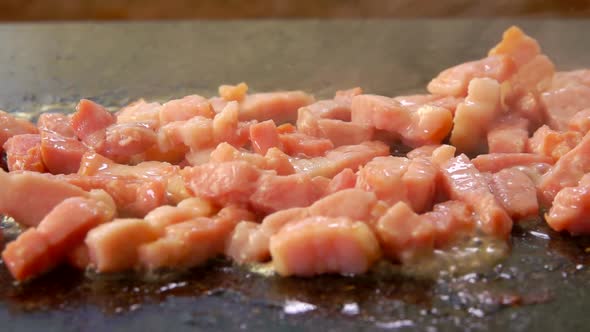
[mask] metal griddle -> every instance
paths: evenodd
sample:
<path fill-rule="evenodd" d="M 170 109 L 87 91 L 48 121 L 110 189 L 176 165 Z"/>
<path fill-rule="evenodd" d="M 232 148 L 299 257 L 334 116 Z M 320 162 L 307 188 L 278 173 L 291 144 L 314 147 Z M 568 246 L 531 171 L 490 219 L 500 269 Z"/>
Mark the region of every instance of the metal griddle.
<path fill-rule="evenodd" d="M 118 106 L 138 97 L 158 99 L 180 96 L 190 93 L 213 94 L 219 84 L 247 81 L 253 90 L 303 89 L 327 98 L 337 89 L 361 86 L 368 92 L 389 95 L 421 91 L 430 78 L 445 67 L 483 56 L 510 24 L 517 23 L 540 41 L 545 51 L 562 70 L 590 65 L 590 45 L 584 36 L 590 29 L 589 21 L 486 21 L 454 20 L 350 21 L 280 21 L 48 24 L 0 25 L 0 109 L 35 114 L 46 104 L 45 110 L 71 110 L 70 104 L 81 97 L 88 97 L 111 106 Z M 0 267 L 0 331 L 187 331 L 218 330 L 291 331 L 305 329 L 317 331 L 380 330 L 505 330 L 582 331 L 590 327 L 590 239 L 573 239 L 553 232 L 538 219 L 516 226 L 513 234 L 511 255 L 500 264 L 483 272 L 431 280 L 393 274 L 384 276 L 368 275 L 355 278 L 331 276 L 309 279 L 264 277 L 220 260 L 182 275 L 168 275 L 140 280 L 132 277 L 88 278 L 81 273 L 64 267 L 26 285 L 14 286 L 4 267 Z"/>

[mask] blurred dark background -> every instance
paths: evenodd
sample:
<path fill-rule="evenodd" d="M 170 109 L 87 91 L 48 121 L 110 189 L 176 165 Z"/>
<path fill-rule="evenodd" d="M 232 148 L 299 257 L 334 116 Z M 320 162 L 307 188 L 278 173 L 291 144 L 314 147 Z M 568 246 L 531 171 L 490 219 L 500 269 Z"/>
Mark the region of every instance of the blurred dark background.
<path fill-rule="evenodd" d="M 130 20 L 153 19 L 220 19 L 243 18 L 356 18 L 361 17 L 384 18 L 449 17 L 546 17 L 569 18 L 590 17 L 590 0 L 553 1 L 541 0 L 494 0 L 480 1 L 458 0 L 192 0 L 13 0 L 0 0 L 0 21 L 72 20 Z"/>

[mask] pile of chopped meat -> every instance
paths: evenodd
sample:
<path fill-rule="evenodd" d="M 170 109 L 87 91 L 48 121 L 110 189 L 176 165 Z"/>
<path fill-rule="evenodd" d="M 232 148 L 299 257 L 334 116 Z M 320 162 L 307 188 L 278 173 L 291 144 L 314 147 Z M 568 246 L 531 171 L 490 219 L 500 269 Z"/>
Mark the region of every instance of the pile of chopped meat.
<path fill-rule="evenodd" d="M 224 256 L 239 264 L 270 262 L 280 276 L 310 276 L 327 273 L 362 274 L 383 258 L 397 264 L 410 264 L 478 235 L 508 241 L 514 223 L 539 215 L 540 209 L 547 209 L 545 220 L 553 230 L 579 235 L 590 232 L 590 70 L 556 72 L 550 59 L 542 53 L 538 42 L 512 26 L 486 57 L 446 69 L 428 83 L 426 94 L 391 97 L 367 94 L 358 88 L 337 92 L 333 99 L 319 100 L 301 90 L 249 94 L 246 84 L 220 86 L 219 97 L 188 96 L 162 103 L 139 100 L 113 113 L 93 101 L 82 99 L 72 114 L 43 113 L 35 124 L 0 111 L 0 145 L 5 171 L 0 169 L 0 214 L 13 217 L 25 230 L 3 250 L 2 256 L 13 277 L 21 282 L 39 275 L 61 264 L 108 273 L 136 270 L 185 269 L 201 265 L 213 257 Z M 392 156 L 393 147 L 402 145 L 413 149 L 404 156 Z"/>

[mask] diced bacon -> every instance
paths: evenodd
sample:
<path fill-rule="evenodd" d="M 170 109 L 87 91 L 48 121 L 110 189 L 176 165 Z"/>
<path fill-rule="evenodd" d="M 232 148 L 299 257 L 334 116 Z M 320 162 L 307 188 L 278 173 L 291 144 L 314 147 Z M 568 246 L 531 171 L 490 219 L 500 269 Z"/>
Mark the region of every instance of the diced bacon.
<path fill-rule="evenodd" d="M 590 212 L 590 190 L 589 175 L 585 175 L 577 186 L 568 187 L 560 190 L 554 198 L 553 205 L 547 214 L 545 214 L 545 219 L 549 226 L 556 231 L 566 231 L 573 235 L 583 235 L 590 234 L 590 220 L 588 216 Z"/>
<path fill-rule="evenodd" d="M 8 245 L 3 253 L 3 257 L 10 271 L 16 279 L 21 281 L 43 273 L 57 265 L 75 248 L 82 243 L 86 234 L 90 229 L 112 217 L 100 202 L 80 197 L 73 197 L 64 200 L 54 208 L 45 216 L 36 229 L 32 228 L 19 236 L 16 241 Z"/>
<path fill-rule="evenodd" d="M 267 153 L 268 149 L 275 147 L 281 149 L 282 145 L 277 130 L 275 123 L 271 120 L 267 120 L 250 126 L 249 131 L 249 135 L 253 150 L 257 153 L 263 155 Z"/>
<path fill-rule="evenodd" d="M 272 174 L 262 174 L 256 183 L 249 184 L 255 186 L 255 190 L 250 198 L 250 202 L 255 209 L 267 213 L 271 213 L 280 210 L 295 207 L 302 207 L 309 206 L 323 195 L 323 192 L 319 192 L 309 176 L 305 174 L 296 174 L 285 176 L 279 176 Z"/>
<path fill-rule="evenodd" d="M 334 144 L 329 139 L 313 137 L 302 133 L 294 133 L 290 134 L 280 134 L 279 137 L 281 145 L 287 155 L 313 157 L 324 156 L 326 152 L 334 148 Z"/>
<path fill-rule="evenodd" d="M 439 166 L 440 166 L 448 161 L 454 157 L 456 152 L 456 148 L 453 146 L 444 144 L 433 150 L 431 158 L 433 163 Z"/>
<path fill-rule="evenodd" d="M 81 99 L 76 108 L 76 112 L 72 115 L 71 122 L 72 127 L 77 137 L 90 147 L 99 147 L 105 137 L 105 129 L 116 122 L 115 117 L 102 106 L 96 103 L 86 99 Z"/>
<path fill-rule="evenodd" d="M 118 124 L 129 123 L 140 123 L 145 125 L 152 129 L 157 130 L 160 126 L 160 110 L 162 109 L 162 105 L 156 102 L 148 103 L 143 99 L 141 99 L 124 107 L 116 113 L 116 120 Z"/>
<path fill-rule="evenodd" d="M 391 98 L 375 95 L 361 95 L 353 97 L 351 108 L 351 121 L 362 125 L 375 127 L 377 129 L 398 133 L 405 128 L 409 127 L 411 123 L 410 111 L 399 102 Z"/>
<path fill-rule="evenodd" d="M 47 214 L 57 205 L 67 198 L 80 196 L 85 198 L 88 194 L 77 187 L 59 180 L 50 178 L 44 175 L 35 172 L 7 173 L 0 169 L 0 207 L 0 213 L 12 217 L 18 222 L 27 226 L 36 226 L 42 219 Z"/>
<path fill-rule="evenodd" d="M 47 238 L 48 245 L 54 259 L 59 260 L 64 259 L 71 250 L 82 244 L 88 231 L 102 223 L 109 221 L 114 217 L 113 211 L 106 207 L 104 203 L 90 199 L 79 197 L 73 197 L 65 200 L 60 203 L 45 216 L 36 229 Z"/>
<path fill-rule="evenodd" d="M 227 238 L 233 229 L 235 224 L 225 219 L 207 218 L 201 217 L 166 227 L 166 235 L 154 242 L 141 245 L 138 249 L 138 257 L 139 263 L 142 267 L 152 270 L 165 267 L 170 268 L 191 268 L 202 264 L 223 252 L 225 243 Z"/>
<path fill-rule="evenodd" d="M 266 237 L 260 230 L 260 224 L 248 221 L 243 221 L 238 223 L 232 232 L 224 253 L 234 261 L 240 264 L 258 262 L 262 262 L 268 260 L 270 254 L 268 246 L 269 244 L 269 237 Z"/>
<path fill-rule="evenodd" d="M 14 278 L 20 281 L 23 281 L 47 271 L 54 267 L 56 263 L 50 252 L 48 241 L 43 234 L 32 227 L 20 235 L 15 241 L 8 243 L 2 254 L 3 261 Z"/>
<path fill-rule="evenodd" d="M 123 162 L 129 162 L 133 156 L 142 153 L 146 151 L 157 143 L 157 135 L 153 130 L 141 124 L 127 123 L 129 124 L 117 124 L 110 126 L 106 129 L 106 135 L 104 143 L 99 150 L 104 155 L 116 161 Z"/>
<path fill-rule="evenodd" d="M 70 119 L 67 115 L 59 113 L 41 113 L 37 121 L 37 126 L 40 131 L 50 131 L 55 133 L 64 137 L 74 137 L 75 135 L 73 128 L 72 128 Z"/>
<path fill-rule="evenodd" d="M 542 179 L 538 187 L 539 193 L 541 196 L 541 203 L 549 206 L 557 193 L 563 188 L 576 186 L 578 182 L 584 174 L 590 172 L 590 132 L 583 137 L 581 142 L 573 149 L 561 157 L 549 171 L 543 175 Z"/>
<path fill-rule="evenodd" d="M 121 215 L 126 216 L 143 217 L 149 212 L 157 207 L 168 203 L 166 184 L 160 180 L 150 180 L 131 177 L 106 175 L 85 176 L 76 174 L 69 174 L 71 175 L 58 176 L 57 179 L 73 185 L 85 190 L 101 189 L 107 192 L 114 200 Z"/>
<path fill-rule="evenodd" d="M 328 273 L 353 274 L 360 274 L 366 272 L 380 257 L 379 245 L 375 236 L 366 224 L 345 218 L 310 217 L 302 220 L 290 223 L 282 228 L 279 232 L 271 237 L 270 244 L 270 250 L 276 271 L 282 276 L 310 276 Z"/>
<path fill-rule="evenodd" d="M 308 217 L 307 208 L 289 208 L 291 209 L 280 210 L 265 217 L 261 224 L 249 221 L 242 221 L 237 224 L 232 233 L 227 243 L 225 250 L 226 255 L 230 257 L 236 262 L 241 264 L 245 263 L 262 262 L 267 261 L 270 257 L 269 245 L 271 236 L 275 234 L 285 225 L 290 222 Z"/>
<path fill-rule="evenodd" d="M 309 105 L 300 108 L 298 112 L 298 122 L 302 111 L 309 112 L 314 118 L 323 119 L 330 119 L 346 121 L 351 121 L 351 111 L 350 104 L 353 96 L 346 98 L 349 100 L 346 102 L 338 102 L 334 100 L 321 100 Z"/>
<path fill-rule="evenodd" d="M 138 248 L 145 243 L 155 241 L 158 237 L 158 232 L 152 228 L 150 224 L 141 219 L 116 219 L 109 223 L 102 224 L 88 232 L 85 240 L 88 250 L 91 266 L 101 273 L 112 272 L 120 272 L 134 268 L 138 263 Z"/>
<path fill-rule="evenodd" d="M 511 56 L 501 55 L 493 55 L 480 60 L 468 62 L 449 68 L 443 71 L 428 84 L 427 88 L 430 93 L 438 95 L 460 97 L 468 95 L 468 86 L 473 79 L 478 78 L 488 78 L 500 82 L 500 83 L 510 78 L 516 70 L 516 66 Z"/>
<path fill-rule="evenodd" d="M 362 143 L 358 145 L 341 146 L 327 152 L 325 156 L 308 159 L 296 159 L 292 161 L 293 166 L 298 173 L 305 173 L 311 176 L 322 176 L 330 178 L 334 176 L 344 169 L 349 168 L 355 171 L 362 165 L 376 157 L 389 155 L 389 147 L 382 142 L 374 141 Z"/>
<path fill-rule="evenodd" d="M 568 122 L 568 129 L 574 131 L 581 132 L 579 133 L 585 134 L 590 131 L 590 108 L 577 112 Z"/>
<path fill-rule="evenodd" d="M 363 89 L 359 87 L 355 87 L 349 89 L 336 91 L 334 99 L 337 102 L 343 104 L 350 104 L 353 97 L 363 94 Z"/>
<path fill-rule="evenodd" d="M 207 198 L 223 204 L 227 202 L 240 203 L 245 203 L 249 201 L 250 197 L 256 190 L 257 185 L 256 183 L 261 173 L 259 169 L 249 163 L 242 161 L 232 161 L 234 162 L 210 163 L 183 169 L 182 172 L 188 187 L 193 191 L 196 196 Z"/>
<path fill-rule="evenodd" d="M 508 214 L 515 220 L 537 216 L 539 212 L 539 205 L 537 199 L 535 183 L 523 172 L 514 168 L 508 168 L 500 171 L 494 174 L 490 183 L 490 187 L 497 200 L 500 202 Z"/>
<path fill-rule="evenodd" d="M 300 132 L 309 135 L 328 139 L 336 146 L 360 144 L 360 143 L 371 140 L 373 136 L 374 130 L 371 126 L 364 125 L 352 122 L 348 122 L 337 119 L 326 119 L 320 118 L 314 115 L 306 108 L 301 108 L 298 114 L 297 127 Z"/>
<path fill-rule="evenodd" d="M 82 157 L 88 150 L 86 146 L 75 138 L 69 137 L 64 137 L 52 132 L 44 131 L 41 134 L 41 145 L 40 149 L 43 163 L 49 172 L 53 174 L 66 174 L 75 173 L 78 171 Z"/>
<path fill-rule="evenodd" d="M 476 78 L 469 82 L 469 91 L 464 103 L 458 104 L 454 119 L 454 126 L 451 133 L 450 141 L 460 152 L 467 153 L 475 152 L 482 149 L 485 144 L 485 135 L 489 126 L 501 112 L 500 101 L 500 86 L 498 82 L 494 80 L 486 78 Z"/>
<path fill-rule="evenodd" d="M 436 181 L 439 176 L 439 167 L 431 162 L 428 158 L 416 158 L 411 160 L 406 171 L 402 176 L 402 182 L 405 188 L 406 197 L 405 199 L 410 205 L 415 212 L 422 213 L 431 208 L 434 199 L 436 188 Z"/>
<path fill-rule="evenodd" d="M 394 204 L 407 198 L 407 189 L 403 182 L 402 177 L 407 171 L 410 165 L 410 159 L 399 157 L 388 156 L 386 157 L 379 157 L 375 158 L 360 168 L 356 184 L 356 188 L 375 193 L 376 197 L 380 200 L 385 201 L 390 204 Z"/>
<path fill-rule="evenodd" d="M 207 99 L 198 95 L 191 95 L 178 99 L 171 100 L 163 104 L 159 114 L 159 119 L 161 126 L 171 122 L 188 120 L 196 116 L 200 116 L 212 119 L 215 114 Z"/>
<path fill-rule="evenodd" d="M 471 161 L 463 154 L 448 161 L 442 168 L 443 182 L 450 198 L 454 200 L 459 200 L 464 202 L 471 207 L 479 216 L 482 230 L 487 234 L 504 238 L 508 237 L 512 228 L 512 220 L 488 188 L 488 183 Z"/>
<path fill-rule="evenodd" d="M 415 210 L 421 212 L 427 210 L 432 204 L 436 190 L 435 185 L 439 173 L 438 166 L 434 165 L 429 159 L 422 157 L 411 160 L 406 158 L 389 156 L 376 158 L 371 161 L 359 170 L 356 183 L 356 187 L 367 191 L 374 192 L 379 200 L 383 200 L 389 204 L 394 204 L 400 201 L 404 201 L 411 205 Z"/>
<path fill-rule="evenodd" d="M 328 194 L 337 192 L 338 191 L 353 188 L 355 187 L 357 180 L 357 176 L 350 168 L 346 168 L 332 178 L 330 182 L 327 190 Z"/>
<path fill-rule="evenodd" d="M 13 136 L 23 134 L 37 134 L 38 132 L 37 128 L 32 124 L 25 120 L 16 118 L 10 114 L 2 111 L 0 111 L 0 152 L 2 152 L 1 148 L 8 139 Z"/>
<path fill-rule="evenodd" d="M 202 209 L 196 208 L 180 207 L 176 207 L 168 205 L 158 207 L 151 211 L 145 216 L 144 220 L 150 224 L 155 230 L 164 231 L 166 227 L 199 217 L 209 217 L 211 211 L 206 208 Z M 198 197 L 194 199 L 201 200 Z"/>
<path fill-rule="evenodd" d="M 308 208 L 309 215 L 314 216 L 321 216 L 334 218 L 341 217 L 345 217 L 352 220 L 369 222 L 372 216 L 372 208 L 377 202 L 377 198 L 374 193 L 356 189 L 346 189 L 329 195 L 317 201 Z"/>
<path fill-rule="evenodd" d="M 197 166 L 211 162 L 217 162 L 237 160 L 242 160 L 253 161 L 248 158 L 241 158 L 244 153 L 236 149 L 228 143 L 223 142 L 218 145 L 216 149 L 206 148 L 208 149 L 191 150 L 186 153 L 185 158 L 179 165 L 182 169 L 186 166 Z M 226 146 L 231 147 L 232 151 L 236 151 L 238 153 L 236 154 L 219 153 L 219 149 L 222 145 Z M 226 160 L 221 158 L 230 158 Z M 220 159 L 214 159 L 213 155 L 214 157 Z M 254 154 L 248 154 L 249 156 Z"/>
<path fill-rule="evenodd" d="M 313 96 L 309 95 L 302 91 L 281 91 L 283 92 L 260 93 L 247 95 L 240 103 L 240 108 L 239 117 L 241 121 L 248 120 L 260 120 L 258 121 L 273 120 L 276 124 L 281 124 L 285 122 L 295 122 L 297 115 L 297 110 L 301 107 L 306 106 L 314 102 Z"/>
<path fill-rule="evenodd" d="M 489 56 L 502 55 L 509 55 L 517 66 L 521 66 L 527 63 L 540 53 L 540 47 L 537 41 L 525 34 L 522 30 L 515 26 L 512 26 L 504 31 L 501 43 L 499 43 L 489 51 Z"/>
<path fill-rule="evenodd" d="M 509 103 L 510 104 L 505 106 L 510 109 L 511 112 L 528 120 L 529 120 L 529 129 L 533 129 L 537 128 L 546 122 L 545 119 L 546 115 L 545 110 L 539 99 L 540 99 L 539 95 L 534 94 L 529 92 L 519 97 L 515 100 Z"/>
<path fill-rule="evenodd" d="M 525 119 L 517 117 L 506 117 L 499 120 L 491 126 L 487 134 L 488 149 L 490 153 L 520 153 L 525 152 L 528 138 L 528 121 Z"/>
<path fill-rule="evenodd" d="M 276 171 L 278 175 L 286 175 L 293 174 L 294 170 L 289 160 L 289 156 L 285 154 L 280 150 L 276 148 L 272 148 L 268 150 L 265 156 L 248 152 L 245 150 L 239 150 L 227 143 L 220 143 L 215 150 L 210 153 L 210 159 L 204 162 L 221 162 L 238 161 L 240 160 L 245 161 L 261 169 L 274 170 Z"/>
<path fill-rule="evenodd" d="M 590 69 L 580 69 L 576 70 L 562 72 L 556 72 L 554 77 L 552 81 L 551 89 L 556 90 L 568 87 L 568 86 L 579 85 L 590 86 Z"/>
<path fill-rule="evenodd" d="M 240 124 L 238 120 L 239 112 L 237 102 L 229 102 L 222 111 L 215 115 L 213 122 L 213 135 L 215 142 L 227 142 L 237 147 L 241 147 L 247 143 L 249 139 L 249 125 Z M 243 131 L 243 134 L 240 132 Z"/>
<path fill-rule="evenodd" d="M 567 129 L 569 120 L 578 112 L 590 107 L 590 85 L 572 84 L 562 88 L 549 90 L 541 94 L 541 102 L 546 110 L 548 123 L 551 128 L 558 130 L 563 130 Z"/>
<path fill-rule="evenodd" d="M 535 95 L 546 90 L 551 86 L 551 82 L 555 71 L 554 65 L 548 57 L 544 55 L 537 55 L 528 62 L 520 67 L 514 76 L 510 80 L 510 94 L 513 99 L 516 96 L 521 96 L 527 93 L 534 93 Z"/>
<path fill-rule="evenodd" d="M 418 146 L 426 144 L 436 144 L 441 142 L 448 134 L 452 126 L 452 115 L 449 110 L 439 107 L 428 105 L 424 105 L 413 111 L 403 106 L 397 101 L 391 98 L 373 95 L 361 95 L 353 98 L 352 105 L 352 122 L 367 126 L 372 126 L 380 130 L 384 130 L 401 135 L 404 143 L 411 146 Z"/>
<path fill-rule="evenodd" d="M 289 123 L 284 123 L 277 127 L 277 132 L 280 134 L 293 133 L 297 131 L 297 129 L 293 124 Z"/>
<path fill-rule="evenodd" d="M 455 241 L 472 234 L 475 228 L 475 221 L 472 210 L 464 203 L 460 201 L 451 200 L 434 205 L 433 210 L 422 215 L 421 218 L 425 219 L 430 221 L 434 227 L 434 242 L 435 248 L 444 248 L 454 243 Z"/>
<path fill-rule="evenodd" d="M 275 170 L 278 175 L 289 175 L 295 173 L 295 170 L 289 158 L 290 157 L 277 148 L 272 148 L 267 151 L 265 156 L 266 162 L 266 169 Z"/>
<path fill-rule="evenodd" d="M 433 153 L 437 148 L 441 146 L 442 145 L 424 145 L 414 149 L 407 153 L 407 158 L 414 159 L 414 158 L 423 157 L 431 157 Z"/>
<path fill-rule="evenodd" d="M 6 141 L 3 147 L 6 153 L 6 160 L 9 171 L 24 170 L 40 172 L 45 172 L 45 167 L 42 161 L 41 148 L 41 136 L 38 134 L 21 134 L 13 136 Z"/>
<path fill-rule="evenodd" d="M 550 129 L 547 125 L 542 125 L 528 141 L 528 151 L 530 152 L 549 157 L 556 161 L 568 152 L 572 150 L 582 139 L 583 135 L 581 133 L 574 131 L 569 131 L 561 132 Z"/>
<path fill-rule="evenodd" d="M 222 85 L 218 87 L 218 92 L 221 98 L 227 101 L 240 101 L 244 99 L 248 90 L 247 84 L 243 82 L 236 85 Z"/>
<path fill-rule="evenodd" d="M 211 106 L 215 113 L 217 113 L 221 112 L 226 105 L 227 105 L 228 101 L 220 97 L 213 97 L 209 99 L 209 102 Z"/>
<path fill-rule="evenodd" d="M 402 262 L 403 263 L 412 261 L 422 256 L 431 254 L 434 247 L 434 242 L 435 228 L 431 222 L 419 216 L 404 202 L 398 202 L 390 208 L 387 211 L 376 223 L 375 231 L 378 237 L 385 256 L 393 260 Z"/>
<path fill-rule="evenodd" d="M 547 156 L 529 153 L 496 153 L 492 154 L 482 154 L 478 156 L 471 161 L 480 172 L 490 172 L 494 173 L 506 168 L 518 166 L 527 166 L 541 163 L 546 164 L 553 164 L 553 159 Z"/>
<path fill-rule="evenodd" d="M 179 145 L 183 145 L 192 149 L 197 150 L 209 147 L 214 143 L 213 132 L 213 121 L 207 118 L 196 116 L 187 121 L 180 121 L 168 123 L 160 128 L 158 132 L 158 143 L 162 151 L 167 151 Z"/>

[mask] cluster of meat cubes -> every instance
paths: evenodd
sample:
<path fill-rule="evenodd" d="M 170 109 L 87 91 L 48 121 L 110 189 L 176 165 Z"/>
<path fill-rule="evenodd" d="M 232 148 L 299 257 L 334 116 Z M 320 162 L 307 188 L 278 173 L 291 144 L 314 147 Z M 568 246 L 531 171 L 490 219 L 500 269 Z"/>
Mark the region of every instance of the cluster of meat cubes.
<path fill-rule="evenodd" d="M 278 275 L 309 276 L 326 273 L 359 274 L 368 271 L 380 258 L 403 264 L 417 261 L 476 235 L 508 240 L 514 222 L 539 215 L 539 208 L 549 208 L 544 220 L 555 230 L 579 234 L 590 233 L 590 127 L 590 71 L 555 72 L 553 63 L 541 51 L 538 42 L 512 26 L 485 58 L 446 69 L 428 84 L 428 94 L 391 97 L 366 94 L 359 88 L 337 92 L 333 99 L 316 101 L 312 95 L 298 91 L 247 94 L 247 85 L 220 86 L 219 97 L 207 98 L 193 95 L 161 104 L 139 100 L 113 114 L 90 100 L 81 100 L 73 114 L 41 114 L 36 124 L 0 112 L 0 145 L 5 155 L 4 168 L 10 172 L 0 170 L 0 213 L 12 217 L 26 229 L 1 253 L 6 265 L 17 281 L 31 279 L 62 263 L 107 274 L 131 270 L 186 269 L 202 264 L 213 257 L 224 255 L 239 264 L 271 261 Z M 401 144 L 414 149 L 404 157 L 391 155 L 390 147 Z"/>

